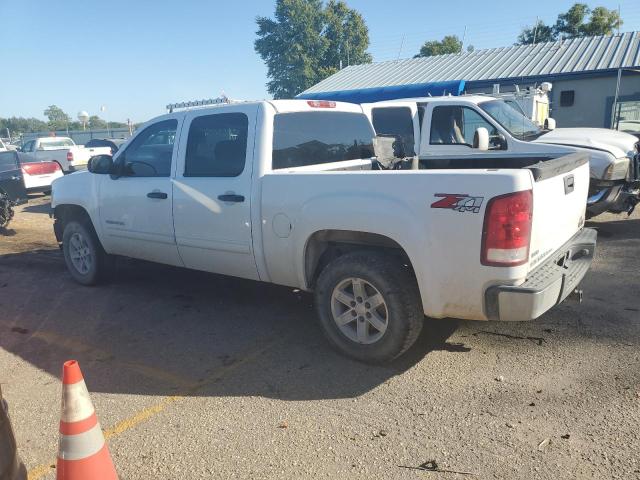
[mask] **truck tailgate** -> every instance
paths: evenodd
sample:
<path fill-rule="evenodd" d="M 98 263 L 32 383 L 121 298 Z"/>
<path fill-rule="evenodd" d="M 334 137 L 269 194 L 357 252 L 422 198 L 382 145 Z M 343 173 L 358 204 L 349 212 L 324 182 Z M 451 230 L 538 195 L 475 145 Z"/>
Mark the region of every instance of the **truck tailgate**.
<path fill-rule="evenodd" d="M 589 169 L 588 156 L 583 153 L 575 153 L 529 166 L 534 178 L 533 189 L 533 215 L 530 250 L 530 268 L 533 269 L 562 246 L 580 230 L 584 224 L 586 203 L 589 184 Z"/>

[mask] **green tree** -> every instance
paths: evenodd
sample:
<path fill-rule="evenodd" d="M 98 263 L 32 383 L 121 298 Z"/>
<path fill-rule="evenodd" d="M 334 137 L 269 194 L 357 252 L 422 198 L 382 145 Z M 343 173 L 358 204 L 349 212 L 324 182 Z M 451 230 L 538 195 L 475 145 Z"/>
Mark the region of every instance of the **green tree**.
<path fill-rule="evenodd" d="M 447 35 L 440 41 L 428 41 L 423 44 L 418 54 L 414 58 L 456 53 L 460 53 L 462 49 L 462 41 L 455 35 Z"/>
<path fill-rule="evenodd" d="M 361 14 L 350 8 L 342 1 L 330 0 L 325 9 L 325 22 L 324 37 L 328 41 L 322 63 L 322 68 L 328 73 L 334 73 L 343 66 L 355 64 L 370 63 L 373 59 L 367 51 L 369 44 L 368 28 Z"/>
<path fill-rule="evenodd" d="M 370 62 L 371 58 L 366 52 L 369 42 L 367 28 L 361 15 L 348 7 L 343 1 L 330 0 L 325 9 L 322 0 L 276 0 L 275 19 L 264 17 L 257 17 L 257 38 L 254 43 L 255 50 L 266 63 L 268 77 L 267 90 L 276 98 L 290 98 L 325 78 L 339 69 L 341 60 L 343 65 Z"/>
<path fill-rule="evenodd" d="M 590 12 L 588 5 L 581 3 L 575 3 L 566 13 L 559 14 L 554 29 L 557 37 L 562 38 L 573 38 L 582 36 L 582 27 Z"/>
<path fill-rule="evenodd" d="M 106 129 L 107 127 L 107 122 L 96 115 L 92 115 L 89 119 L 88 124 L 89 128 L 94 129 Z"/>
<path fill-rule="evenodd" d="M 617 11 L 608 9 L 604 7 L 596 7 L 592 10 L 585 3 L 576 3 L 566 12 L 558 15 L 556 22 L 553 26 L 549 26 L 540 21 L 534 26 L 523 29 L 516 44 L 521 45 L 564 39 L 578 38 L 587 36 L 610 35 L 621 26 L 623 22 Z"/>
<path fill-rule="evenodd" d="M 276 98 L 290 98 L 324 78 L 325 72 L 320 72 L 319 60 L 323 57 L 327 41 L 322 35 L 323 25 L 322 0 L 277 0 L 274 19 L 259 16 L 256 20 L 258 27 L 257 36 L 254 45 L 256 51 L 267 64 L 267 74 L 270 79 L 267 84 L 268 91 Z"/>
<path fill-rule="evenodd" d="M 583 25 L 582 26 L 581 31 L 582 35 L 589 36 L 610 35 L 617 29 L 622 26 L 622 21 L 617 10 L 610 10 L 604 7 L 597 7 L 592 10 L 589 22 Z"/>
<path fill-rule="evenodd" d="M 537 43 L 547 42 L 556 40 L 557 38 L 554 28 L 545 24 L 539 20 L 536 24 L 529 28 L 524 28 L 518 37 L 517 44 L 522 45 Z"/>
<path fill-rule="evenodd" d="M 48 125 L 51 130 L 59 130 L 66 129 L 71 119 L 61 108 L 55 105 L 51 105 L 44 111 L 44 115 L 48 118 Z"/>

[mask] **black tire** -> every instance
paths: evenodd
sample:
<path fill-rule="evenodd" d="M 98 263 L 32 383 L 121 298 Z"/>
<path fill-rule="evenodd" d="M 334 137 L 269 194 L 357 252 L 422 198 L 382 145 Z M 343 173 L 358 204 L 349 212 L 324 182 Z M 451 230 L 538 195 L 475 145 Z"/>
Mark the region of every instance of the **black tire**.
<path fill-rule="evenodd" d="M 414 344 L 420 333 L 424 320 L 423 308 L 415 275 L 409 267 L 405 266 L 400 258 L 371 251 L 357 251 L 336 258 L 323 269 L 318 279 L 315 290 L 315 303 L 320 323 L 326 336 L 332 345 L 345 355 L 367 363 L 382 363 L 389 362 L 401 355 Z M 362 344 L 348 337 L 338 326 L 334 318 L 332 307 L 334 289 L 352 277 L 362 279 L 376 289 L 384 299 L 387 324 L 386 329 L 380 338 L 373 343 Z M 357 317 L 358 321 L 363 321 L 362 317 Z"/>
<path fill-rule="evenodd" d="M 13 204 L 8 195 L 0 190 L 0 230 L 4 229 L 8 226 L 14 215 Z"/>
<path fill-rule="evenodd" d="M 105 252 L 92 226 L 89 222 L 82 219 L 72 219 L 65 223 L 63 234 L 62 248 L 67 268 L 69 272 L 75 281 L 83 285 L 89 286 L 98 284 L 106 279 L 111 271 L 113 261 L 112 257 Z M 72 242 L 79 240 L 85 242 L 86 246 L 85 249 L 90 259 L 90 264 L 85 271 L 78 267 L 76 263 L 72 260 Z"/>
<path fill-rule="evenodd" d="M 51 189 L 46 189 L 48 190 L 43 190 L 42 193 L 46 196 L 50 196 L 52 191 Z"/>

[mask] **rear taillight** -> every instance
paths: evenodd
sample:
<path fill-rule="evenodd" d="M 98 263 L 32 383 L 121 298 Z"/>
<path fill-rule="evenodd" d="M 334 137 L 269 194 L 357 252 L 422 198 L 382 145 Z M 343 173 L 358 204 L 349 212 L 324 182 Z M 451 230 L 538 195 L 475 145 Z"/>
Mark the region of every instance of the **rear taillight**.
<path fill-rule="evenodd" d="M 56 162 L 41 162 L 37 163 L 28 163 L 22 164 L 22 170 L 24 174 L 29 175 L 42 175 L 55 173 L 57 171 L 61 170 L 60 165 Z"/>
<path fill-rule="evenodd" d="M 528 190 L 491 198 L 486 207 L 482 239 L 481 264 L 491 266 L 515 266 L 524 264 L 528 261 L 531 234 L 533 199 L 532 191 Z"/>
<path fill-rule="evenodd" d="M 73 153 L 70 151 L 68 151 L 66 157 L 66 158 L 68 162 L 72 162 L 74 160 Z"/>

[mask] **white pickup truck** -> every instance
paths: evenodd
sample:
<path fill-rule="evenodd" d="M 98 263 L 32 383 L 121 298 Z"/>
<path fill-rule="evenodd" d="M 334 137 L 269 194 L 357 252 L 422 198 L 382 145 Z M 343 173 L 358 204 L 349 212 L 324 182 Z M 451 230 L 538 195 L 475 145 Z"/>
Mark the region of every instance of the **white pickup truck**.
<path fill-rule="evenodd" d="M 380 157 L 375 158 L 373 144 L 382 144 L 359 105 L 324 101 L 274 100 L 177 111 L 149 121 L 113 158 L 105 155 L 92 158 L 87 171 L 63 177 L 53 183 L 52 202 L 55 232 L 71 276 L 81 284 L 93 285 L 108 275 L 114 254 L 314 291 L 319 320 L 329 341 L 341 351 L 363 361 L 382 362 L 394 359 L 410 347 L 421 330 L 424 317 L 517 321 L 534 319 L 573 293 L 592 262 L 596 240 L 595 230 L 583 228 L 589 173 L 587 155 L 576 154 L 527 165 L 517 158 L 513 165 L 505 158 L 501 168 L 411 170 L 381 169 Z"/>
<path fill-rule="evenodd" d="M 72 139 L 67 137 L 55 137 L 43 137 L 28 141 L 21 148 L 22 152 L 31 154 L 41 161 L 53 161 L 57 162 L 64 173 L 68 173 L 85 168 L 89 160 L 92 156 L 111 153 L 110 147 L 103 147 L 85 148 L 81 145 L 76 145 Z"/>
<path fill-rule="evenodd" d="M 482 95 L 464 95 L 387 101 L 362 105 L 365 111 L 371 119 L 377 133 L 400 137 L 407 156 L 416 154 L 425 168 L 452 168 L 499 167 L 503 158 L 510 159 L 521 157 L 528 161 L 532 157 L 542 160 L 573 152 L 585 152 L 589 155 L 591 180 L 587 204 L 587 216 L 591 217 L 607 211 L 615 213 L 631 212 L 640 199 L 640 143 L 637 138 L 627 133 L 595 128 L 574 128 L 542 129 L 521 113 L 502 100 Z"/>

